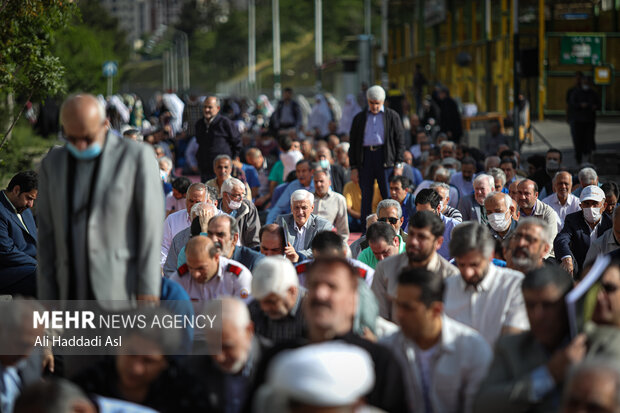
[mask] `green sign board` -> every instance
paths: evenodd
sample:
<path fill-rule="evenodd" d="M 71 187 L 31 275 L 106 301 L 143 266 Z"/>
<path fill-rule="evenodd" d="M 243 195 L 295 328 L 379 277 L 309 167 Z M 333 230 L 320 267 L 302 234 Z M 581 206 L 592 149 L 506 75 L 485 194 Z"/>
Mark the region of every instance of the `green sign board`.
<path fill-rule="evenodd" d="M 565 36 L 561 38 L 561 49 L 560 62 L 561 64 L 600 65 L 602 61 L 602 51 L 603 37 L 595 35 L 576 35 L 574 36 Z"/>

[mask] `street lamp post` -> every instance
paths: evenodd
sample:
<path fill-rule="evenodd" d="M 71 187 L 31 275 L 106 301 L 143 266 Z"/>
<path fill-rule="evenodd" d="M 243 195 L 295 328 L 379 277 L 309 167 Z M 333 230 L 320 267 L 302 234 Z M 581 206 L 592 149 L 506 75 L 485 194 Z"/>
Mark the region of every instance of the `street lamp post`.
<path fill-rule="evenodd" d="M 272 11 L 273 33 L 273 61 L 274 83 L 274 99 L 281 99 L 281 69 L 280 46 L 280 33 L 279 10 L 279 0 L 272 0 Z"/>
<path fill-rule="evenodd" d="M 315 55 L 316 77 L 316 90 L 320 93 L 322 86 L 322 68 L 323 62 L 322 25 L 322 0 L 315 0 Z"/>

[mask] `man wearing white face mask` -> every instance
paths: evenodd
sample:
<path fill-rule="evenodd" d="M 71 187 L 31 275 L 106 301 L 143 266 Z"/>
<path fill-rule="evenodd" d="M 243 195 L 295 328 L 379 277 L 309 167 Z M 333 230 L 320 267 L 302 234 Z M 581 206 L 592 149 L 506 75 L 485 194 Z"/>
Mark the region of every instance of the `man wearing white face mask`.
<path fill-rule="evenodd" d="M 582 270 L 586 255 L 591 242 L 599 237 L 607 230 L 612 227 L 612 222 L 610 218 L 602 212 L 606 209 L 606 200 L 604 192 L 597 185 L 592 185 L 584 188 L 580 196 L 581 208 L 583 210 L 567 215 L 562 231 L 556 237 L 554 243 L 554 248 L 556 252 L 556 257 L 560 257 L 562 267 L 570 273 Z"/>
<path fill-rule="evenodd" d="M 223 182 L 221 192 L 222 199 L 219 203 L 222 211 L 234 218 L 239 228 L 240 234 L 239 241 L 241 245 L 255 250 L 260 245 L 259 236 L 260 226 L 261 228 L 258 212 L 253 203 L 245 198 L 245 194 L 246 188 L 244 183 L 236 178 L 232 177 Z"/>
<path fill-rule="evenodd" d="M 485 199 L 484 204 L 487 214 L 487 219 L 491 234 L 497 240 L 501 242 L 506 239 L 509 235 L 516 227 L 517 221 L 513 220 L 514 208 L 512 200 L 509 195 L 501 192 L 491 192 Z"/>

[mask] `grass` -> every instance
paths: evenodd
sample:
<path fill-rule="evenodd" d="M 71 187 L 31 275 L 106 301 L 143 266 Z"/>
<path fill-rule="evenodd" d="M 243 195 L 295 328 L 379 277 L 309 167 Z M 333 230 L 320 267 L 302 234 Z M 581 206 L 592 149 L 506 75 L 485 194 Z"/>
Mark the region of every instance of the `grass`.
<path fill-rule="evenodd" d="M 27 120 L 22 118 L 18 122 L 13 130 L 11 139 L 0 151 L 0 188 L 5 188 L 12 177 L 18 172 L 31 169 L 38 169 L 38 165 L 43 156 L 56 144 L 59 144 L 56 137 L 52 136 L 45 138 L 37 135 L 30 125 Z"/>

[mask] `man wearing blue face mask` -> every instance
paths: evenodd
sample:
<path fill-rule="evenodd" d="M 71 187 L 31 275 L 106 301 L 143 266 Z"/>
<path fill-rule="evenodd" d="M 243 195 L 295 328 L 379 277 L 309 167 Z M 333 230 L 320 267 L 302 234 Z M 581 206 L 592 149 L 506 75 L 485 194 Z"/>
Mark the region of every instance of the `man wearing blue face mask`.
<path fill-rule="evenodd" d="M 331 177 L 331 189 L 339 194 L 343 193 L 344 186 L 350 179 L 350 174 L 345 171 L 343 167 L 334 162 L 331 151 L 328 147 L 322 147 L 317 150 L 317 157 L 318 163 L 321 169 L 328 171 Z"/>
<path fill-rule="evenodd" d="M 39 241 L 38 258 L 38 298 L 45 300 L 94 299 L 99 301 L 116 300 L 158 300 L 161 289 L 161 274 L 158 255 L 163 233 L 164 201 L 157 163 L 152 148 L 134 141 L 120 138 L 110 132 L 104 108 L 93 95 L 82 94 L 69 97 L 61 107 L 61 117 L 66 145 L 52 149 L 43 160 L 41 166 L 38 205 Z"/>

